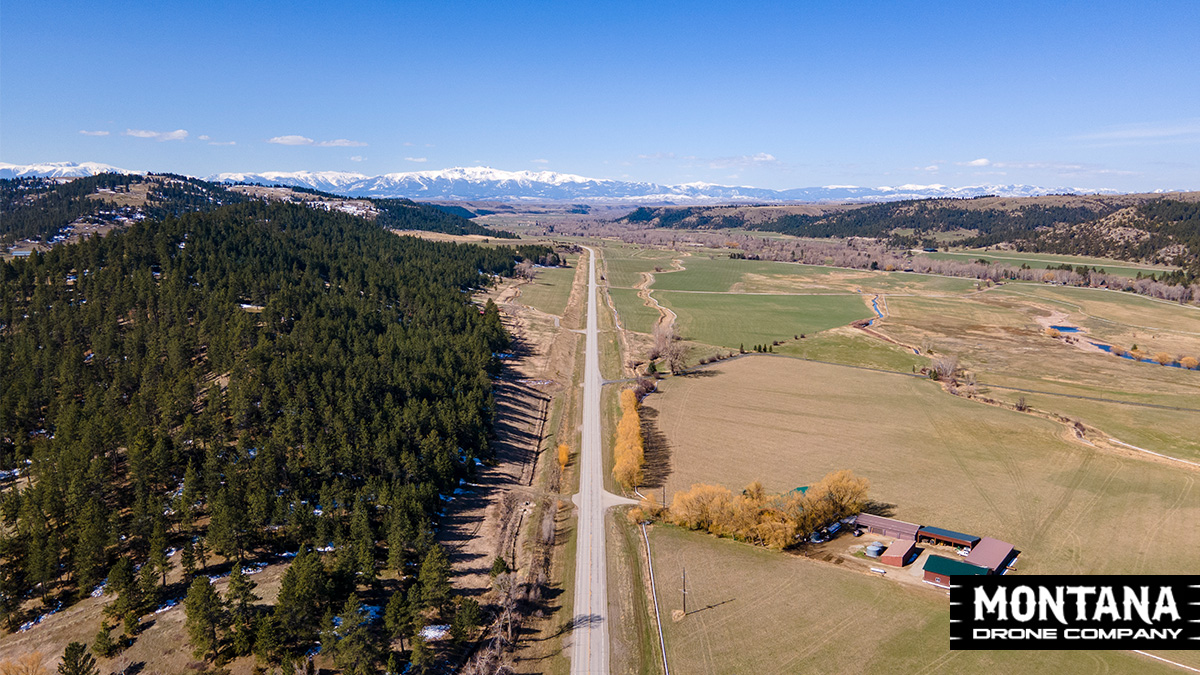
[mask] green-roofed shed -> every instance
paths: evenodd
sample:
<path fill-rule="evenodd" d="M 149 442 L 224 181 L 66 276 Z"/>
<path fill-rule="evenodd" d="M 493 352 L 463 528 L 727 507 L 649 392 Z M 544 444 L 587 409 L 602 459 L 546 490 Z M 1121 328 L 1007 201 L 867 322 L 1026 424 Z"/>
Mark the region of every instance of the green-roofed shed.
<path fill-rule="evenodd" d="M 929 555 L 926 560 L 924 567 L 924 581 L 944 587 L 950 587 L 950 577 L 954 575 L 985 575 L 989 573 L 989 569 L 961 561 L 933 555 Z"/>

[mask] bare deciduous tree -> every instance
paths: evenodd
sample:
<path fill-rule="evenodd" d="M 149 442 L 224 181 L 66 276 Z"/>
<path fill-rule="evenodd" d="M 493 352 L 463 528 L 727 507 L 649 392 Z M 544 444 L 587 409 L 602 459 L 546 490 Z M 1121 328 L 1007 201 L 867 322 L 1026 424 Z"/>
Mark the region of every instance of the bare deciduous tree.
<path fill-rule="evenodd" d="M 958 369 L 958 357 L 948 355 L 946 356 L 940 356 L 933 359 L 932 365 L 935 371 L 941 378 L 946 379 L 951 378 Z"/>

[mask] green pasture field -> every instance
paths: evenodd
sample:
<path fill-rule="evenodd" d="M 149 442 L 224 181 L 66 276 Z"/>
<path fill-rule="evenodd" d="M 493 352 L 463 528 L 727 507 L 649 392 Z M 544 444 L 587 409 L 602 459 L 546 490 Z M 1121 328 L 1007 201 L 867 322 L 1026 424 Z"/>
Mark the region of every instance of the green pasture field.
<path fill-rule="evenodd" d="M 696 483 L 717 483 L 736 490 L 758 479 L 771 493 L 811 484 L 833 470 L 848 469 L 871 480 L 871 499 L 894 506 L 895 518 L 1006 540 L 1020 550 L 1019 573 L 1103 574 L 1112 573 L 1178 574 L 1195 572 L 1195 551 L 1200 549 L 1200 528 L 1176 526 L 1200 521 L 1200 491 L 1195 470 L 1127 456 L 1072 441 L 1068 425 L 951 396 L 929 380 L 772 356 L 757 355 L 710 366 L 705 375 L 666 379 L 645 402 L 665 447 L 648 448 L 647 455 L 670 471 L 648 477 L 647 485 L 665 480 L 667 497 Z"/>
<path fill-rule="evenodd" d="M 1164 664 L 1130 652 L 1110 651 L 949 651 L 948 598 L 933 588 L 914 588 L 830 564 L 767 550 L 669 526 L 651 528 L 651 545 L 668 659 L 672 672 L 704 674 L 729 673 L 795 674 L 800 673 L 932 673 L 936 672 L 1059 673 L 1064 675 L 1101 672 L 1115 674 L 1180 672 Z M 681 573 L 686 566 L 689 614 L 681 621 L 670 620 L 671 612 L 681 609 Z M 1162 653 L 1163 657 L 1194 666 L 1200 665 L 1199 652 Z"/>
<path fill-rule="evenodd" d="M 624 328 L 638 332 L 651 333 L 660 313 L 655 308 L 646 306 L 636 290 L 624 288 L 610 288 L 608 292 L 617 310 Z"/>
<path fill-rule="evenodd" d="M 677 313 L 676 331 L 685 339 L 711 345 L 733 348 L 787 339 L 801 333 L 810 334 L 840 326 L 875 315 L 860 295 L 755 295 L 712 293 L 691 293 L 655 291 L 654 296 L 659 303 Z"/>
<path fill-rule="evenodd" d="M 641 282 L 643 272 L 653 273 L 657 266 L 667 270 L 671 269 L 671 260 L 682 257 L 680 252 L 606 243 L 603 248 L 602 255 L 607 267 L 607 282 L 611 287 L 622 288 L 632 288 Z"/>
<path fill-rule="evenodd" d="M 996 263 L 1000 263 L 1019 268 L 1023 264 L 1036 269 L 1046 269 L 1066 263 L 1075 266 L 1083 265 L 1104 269 L 1107 273 L 1133 277 L 1139 273 L 1160 273 L 1178 269 L 1170 266 L 1150 265 L 1110 259 L 1080 256 L 972 249 L 958 251 L 927 253 L 922 254 L 934 259 L 973 262 L 981 258 Z"/>
<path fill-rule="evenodd" d="M 561 316 L 565 311 L 572 288 L 579 257 L 575 256 L 570 262 L 571 267 L 561 268 L 538 268 L 536 276 L 534 280 L 521 286 L 521 291 L 517 301 L 546 313 Z"/>
<path fill-rule="evenodd" d="M 789 263 L 765 261 L 734 260 L 727 257 L 712 258 L 695 255 L 680 258 L 686 270 L 657 275 L 652 288 L 660 290 L 671 290 L 721 292 L 736 291 L 735 285 L 742 281 L 745 274 L 772 274 L 803 275 L 807 273 L 801 266 Z"/>
<path fill-rule="evenodd" d="M 761 293 L 846 293 L 850 292 L 875 293 L 944 293 L 959 294 L 976 290 L 977 280 L 898 272 L 860 270 L 770 261 L 735 260 L 725 257 L 689 256 L 681 259 L 686 270 L 657 275 L 652 288 L 658 290 Z"/>
<path fill-rule="evenodd" d="M 775 353 L 812 360 L 853 365 L 909 373 L 928 364 L 928 359 L 898 345 L 890 344 L 850 327 L 841 327 L 826 331 L 797 340 L 789 340 L 775 347 Z"/>

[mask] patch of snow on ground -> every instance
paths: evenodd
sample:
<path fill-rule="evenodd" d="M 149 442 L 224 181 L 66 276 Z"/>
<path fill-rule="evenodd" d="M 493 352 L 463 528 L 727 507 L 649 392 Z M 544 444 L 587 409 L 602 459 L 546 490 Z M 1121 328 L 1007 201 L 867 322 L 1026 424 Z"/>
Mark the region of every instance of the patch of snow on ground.
<path fill-rule="evenodd" d="M 421 630 L 421 637 L 426 640 L 435 640 L 444 638 L 448 635 L 450 629 L 449 625 L 430 625 Z"/>
<path fill-rule="evenodd" d="M 19 627 L 18 632 L 25 632 L 37 625 L 47 618 L 57 613 L 59 609 L 55 609 L 41 615 L 30 621 L 23 624 Z"/>
<path fill-rule="evenodd" d="M 246 575 L 251 575 L 260 573 L 268 567 L 269 563 L 265 562 L 257 562 L 242 566 L 242 572 Z"/>

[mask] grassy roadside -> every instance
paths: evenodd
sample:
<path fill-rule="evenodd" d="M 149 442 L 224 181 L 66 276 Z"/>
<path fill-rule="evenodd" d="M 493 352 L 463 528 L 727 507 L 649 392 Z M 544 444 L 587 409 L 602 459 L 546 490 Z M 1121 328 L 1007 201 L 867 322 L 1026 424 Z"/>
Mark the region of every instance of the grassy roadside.
<path fill-rule="evenodd" d="M 627 518 L 628 507 L 609 511 L 606 521 L 609 545 L 608 568 L 610 596 L 610 641 L 611 645 L 610 668 L 613 674 L 662 674 L 662 658 L 658 642 L 648 585 L 648 575 L 644 566 L 644 547 L 639 527 Z"/>
<path fill-rule="evenodd" d="M 662 674 L 662 656 L 658 646 L 657 631 L 649 605 L 648 574 L 642 564 L 643 547 L 639 528 L 626 517 L 627 507 L 609 510 L 605 520 L 608 546 L 607 566 L 610 626 L 610 671 L 615 674 Z M 602 282 L 598 321 L 601 370 L 604 377 L 613 379 L 624 377 L 623 358 L 615 317 L 616 307 L 609 301 L 607 283 Z M 620 413 L 619 395 L 623 385 L 607 385 L 601 393 L 604 481 L 605 489 L 616 494 L 624 494 L 624 489 L 612 478 L 613 454 L 613 440 Z M 609 267 L 606 259 L 603 266 L 607 276 Z"/>
<path fill-rule="evenodd" d="M 546 507 L 555 509 L 556 532 L 549 570 L 548 615 L 528 623 L 515 658 L 514 669 L 520 673 L 570 673 L 570 662 L 566 648 L 573 608 L 574 577 L 576 557 L 576 518 L 569 502 L 552 498 L 538 501 L 524 533 L 525 542 L 535 541 Z M 542 456 L 546 458 L 537 472 L 536 487 L 563 495 L 574 494 L 577 490 L 578 451 L 581 444 L 581 421 L 582 389 L 579 385 L 583 378 L 585 337 L 576 333 L 562 333 L 571 340 L 572 355 L 571 379 L 552 404 L 547 426 L 550 431 L 542 443 Z M 580 304 L 586 299 L 586 266 L 579 264 L 582 256 L 577 259 L 568 305 L 563 310 L 563 330 L 578 324 L 582 311 Z M 572 457 L 565 470 L 560 471 L 555 450 L 559 443 L 566 443 L 572 450 Z"/>

